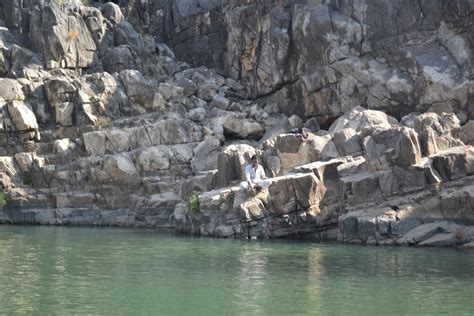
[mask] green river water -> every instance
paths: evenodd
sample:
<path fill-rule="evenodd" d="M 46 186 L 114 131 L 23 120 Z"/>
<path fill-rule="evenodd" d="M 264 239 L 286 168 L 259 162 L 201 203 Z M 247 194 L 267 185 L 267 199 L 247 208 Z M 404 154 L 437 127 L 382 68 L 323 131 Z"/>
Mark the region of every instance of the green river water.
<path fill-rule="evenodd" d="M 85 314 L 132 315 L 436 315 L 474 315 L 474 252 L 449 249 L 428 249 L 394 248 L 317 244 L 305 242 L 228 240 L 180 237 L 148 231 L 113 229 L 0 226 L 0 315 L 57 315 Z"/>

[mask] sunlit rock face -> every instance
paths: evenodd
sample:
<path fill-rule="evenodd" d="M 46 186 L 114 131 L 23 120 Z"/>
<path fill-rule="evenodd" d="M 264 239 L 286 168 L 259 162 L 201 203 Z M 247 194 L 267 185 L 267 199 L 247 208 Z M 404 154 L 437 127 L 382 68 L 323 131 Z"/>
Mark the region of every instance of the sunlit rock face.
<path fill-rule="evenodd" d="M 400 0 L 394 1 L 306 1 L 302 0 L 270 1 L 247 1 L 237 0 L 215 1 L 174 1 L 155 0 L 136 5 L 138 16 L 135 23 L 153 34 L 159 35 L 172 46 L 177 56 L 191 64 L 218 68 L 227 75 L 242 82 L 248 94 L 266 104 L 277 102 L 281 112 L 290 115 L 295 113 L 302 117 L 317 117 L 324 125 L 355 106 L 362 106 L 382 110 L 398 117 L 416 111 L 463 111 L 472 117 L 473 113 L 469 106 L 472 102 L 472 54 L 473 44 L 471 16 L 473 8 L 470 1 L 458 0 L 449 4 L 443 0 L 417 2 Z M 381 24 L 380 16 L 386 17 Z"/>
<path fill-rule="evenodd" d="M 470 1 L 368 1 L 333 1 L 155 0 L 113 3 L 93 0 L 88 7 L 78 0 L 64 1 L 0 1 L 0 180 L 7 204 L 0 210 L 0 222 L 58 225 L 83 225 L 172 228 L 182 233 L 231 238 L 304 238 L 358 243 L 433 246 L 469 245 L 472 241 L 472 182 L 474 177 L 472 83 L 472 5 Z M 265 189 L 245 190 L 245 168 L 255 154 L 271 185 Z"/>

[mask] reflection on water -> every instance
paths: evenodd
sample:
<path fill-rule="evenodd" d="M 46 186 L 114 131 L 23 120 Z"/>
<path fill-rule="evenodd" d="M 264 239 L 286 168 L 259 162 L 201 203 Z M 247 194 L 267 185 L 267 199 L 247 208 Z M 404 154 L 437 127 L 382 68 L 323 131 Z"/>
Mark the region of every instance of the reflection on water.
<path fill-rule="evenodd" d="M 238 255 L 239 270 L 235 280 L 236 284 L 238 284 L 235 295 L 238 302 L 245 302 L 245 306 L 249 309 L 247 312 L 255 312 L 256 314 L 260 314 L 264 313 L 260 302 L 265 301 L 270 294 L 265 286 L 265 281 L 268 276 L 267 264 L 268 260 L 262 247 L 260 244 L 252 244 L 242 246 Z"/>
<path fill-rule="evenodd" d="M 324 267 L 322 261 L 323 254 L 321 250 L 317 248 L 310 248 L 308 252 L 308 283 L 306 286 L 308 305 L 309 309 L 307 310 L 306 314 L 311 315 L 318 315 L 317 311 L 320 310 L 317 306 L 319 301 L 321 300 L 322 291 L 320 291 L 321 282 L 321 278 L 324 274 Z"/>
<path fill-rule="evenodd" d="M 473 294 L 474 256 L 473 252 L 439 249 L 411 249 L 358 247 L 338 245 L 321 245 L 293 242 L 270 242 L 181 238 L 149 232 L 113 229 L 92 229 L 0 226 L 0 314 L 134 314 L 221 315 L 276 315 L 301 314 L 306 315 L 429 314 L 474 314 Z"/>

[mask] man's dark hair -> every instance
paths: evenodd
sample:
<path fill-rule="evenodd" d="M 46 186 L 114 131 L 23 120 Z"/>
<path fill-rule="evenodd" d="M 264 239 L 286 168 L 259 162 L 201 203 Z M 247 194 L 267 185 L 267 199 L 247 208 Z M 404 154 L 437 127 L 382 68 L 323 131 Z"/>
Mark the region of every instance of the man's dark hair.
<path fill-rule="evenodd" d="M 255 161 L 254 160 L 258 161 L 258 159 L 257 155 L 254 155 L 251 157 L 251 161 Z"/>

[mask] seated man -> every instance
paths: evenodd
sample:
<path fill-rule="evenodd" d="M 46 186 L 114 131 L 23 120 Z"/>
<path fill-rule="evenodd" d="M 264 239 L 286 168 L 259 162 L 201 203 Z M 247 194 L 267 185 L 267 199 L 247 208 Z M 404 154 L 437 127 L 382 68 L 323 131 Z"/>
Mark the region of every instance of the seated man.
<path fill-rule="evenodd" d="M 248 191 L 260 191 L 261 189 L 265 189 L 269 187 L 271 183 L 269 180 L 263 180 L 266 178 L 264 170 L 262 166 L 258 162 L 258 157 L 255 155 L 251 157 L 251 164 L 247 165 L 245 169 L 246 181 L 243 181 L 240 185 L 240 187 Z"/>
<path fill-rule="evenodd" d="M 306 141 L 308 137 L 308 130 L 305 128 L 295 128 L 290 131 L 290 133 L 295 134 L 296 138 L 300 139 L 302 141 Z"/>

